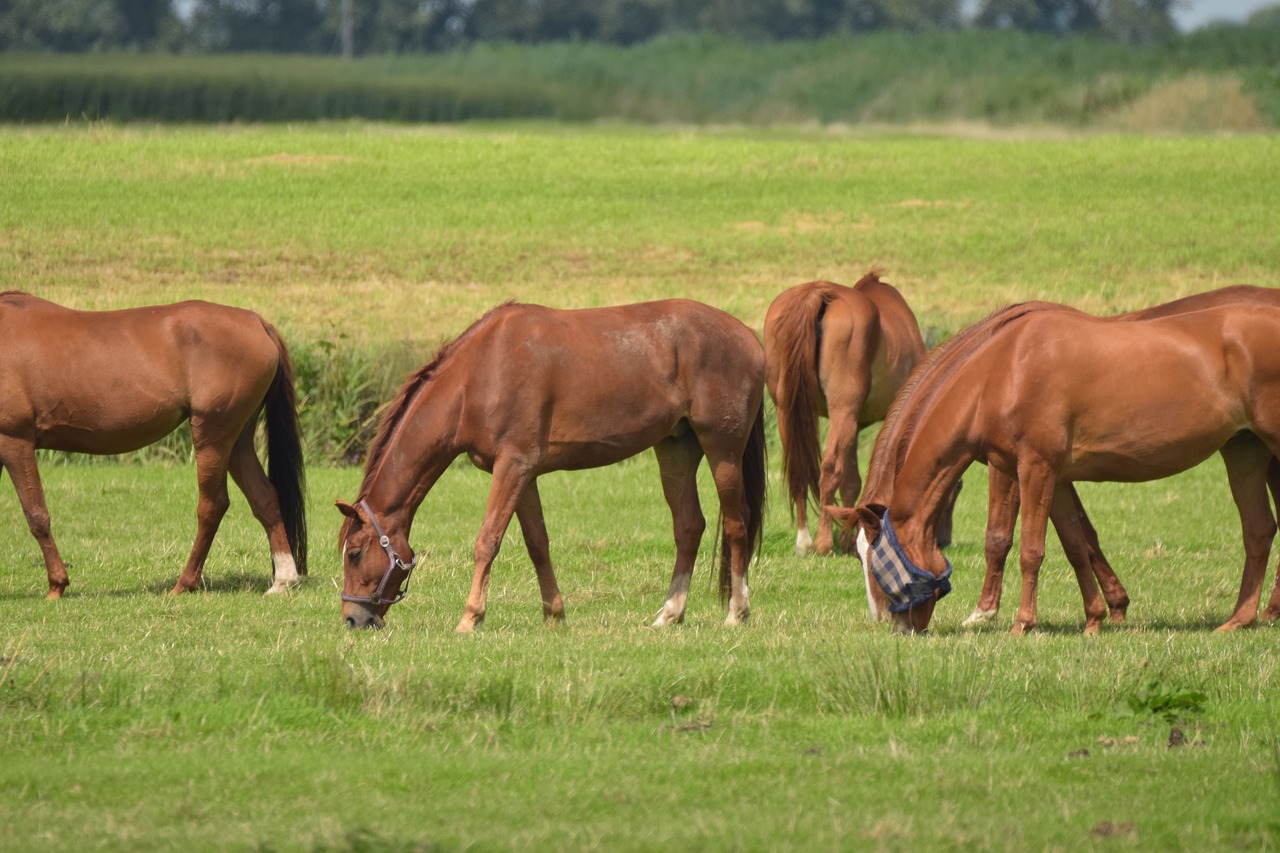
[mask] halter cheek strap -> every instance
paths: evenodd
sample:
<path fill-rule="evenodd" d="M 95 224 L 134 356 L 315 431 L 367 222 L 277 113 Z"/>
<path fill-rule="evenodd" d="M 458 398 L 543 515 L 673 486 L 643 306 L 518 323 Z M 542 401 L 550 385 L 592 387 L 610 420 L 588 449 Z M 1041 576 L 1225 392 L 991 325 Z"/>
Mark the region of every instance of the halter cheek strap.
<path fill-rule="evenodd" d="M 379 538 L 378 543 L 387 556 L 388 566 L 373 593 L 367 596 L 359 596 L 342 593 L 341 600 L 375 607 L 385 607 L 398 602 L 405 597 L 409 578 L 417 563 L 417 554 L 407 565 L 391 546 L 389 538 L 381 528 L 374 513 L 365 500 L 361 500 L 357 505 L 364 513 Z"/>

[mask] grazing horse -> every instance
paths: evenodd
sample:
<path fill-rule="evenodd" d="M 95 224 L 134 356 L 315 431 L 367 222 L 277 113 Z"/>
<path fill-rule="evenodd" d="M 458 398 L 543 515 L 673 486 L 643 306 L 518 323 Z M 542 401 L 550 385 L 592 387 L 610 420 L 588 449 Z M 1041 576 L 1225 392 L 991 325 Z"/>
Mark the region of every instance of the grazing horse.
<path fill-rule="evenodd" d="M 973 612 L 962 624 L 969 627 L 996 619 L 1000 603 L 1005 562 L 1012 543 L 1019 503 L 1017 483 L 993 468 L 989 475 L 989 502 L 986 544 L 986 571 L 979 600 Z M 1236 285 L 1196 294 L 1132 313 L 1117 316 L 1115 320 L 1150 319 L 1195 311 L 1226 304 L 1280 306 L 1280 290 L 1244 285 Z M 1112 622 L 1123 622 L 1129 601 L 1127 593 L 1102 552 L 1097 535 L 1073 486 L 1068 485 L 1085 535 L 1084 551 L 1073 549 L 1066 554 L 1070 560 L 1087 560 L 1088 567 L 1099 580 L 1109 608 Z M 1268 485 L 1274 501 L 1280 506 L 1280 461 L 1273 459 L 1268 467 Z M 1280 618 L 1280 573 L 1264 616 L 1268 622 Z"/>
<path fill-rule="evenodd" d="M 915 316 L 899 292 L 872 271 L 851 288 L 826 281 L 814 281 L 787 289 L 771 303 L 765 318 L 766 383 L 776 408 L 784 471 L 797 528 L 796 554 L 828 554 L 833 550 L 832 515 L 825 507 L 834 503 L 838 489 L 843 506 L 856 504 L 862 485 L 857 459 L 859 430 L 883 419 L 899 389 L 926 352 Z M 816 543 L 809 533 L 806 506 L 810 494 L 818 500 L 819 516 Z M 830 418 L 826 449 L 820 458 L 818 417 Z M 853 544 L 851 536 L 844 544 L 848 550 Z"/>
<path fill-rule="evenodd" d="M 391 604 L 399 601 L 416 560 L 408 543 L 414 516 L 423 499 L 454 458 L 465 453 L 477 467 L 492 473 L 491 490 L 474 554 L 474 578 L 457 632 L 472 632 L 484 622 L 489 571 L 514 513 L 539 581 L 544 619 L 563 622 L 564 605 L 551 564 L 537 477 L 545 472 L 606 466 L 653 447 L 675 527 L 676 559 L 669 594 L 653 625 L 681 623 L 704 522 L 695 477 L 702 457 L 707 457 L 718 494 L 722 526 L 720 592 L 728 601 L 727 625 L 746 620 L 749 612 L 747 578 L 751 552 L 760 546 L 765 487 L 765 444 L 762 408 L 764 357 L 760 343 L 744 324 L 722 311 L 693 301 L 680 299 L 596 309 L 558 310 L 536 305 L 506 303 L 488 312 L 407 381 L 384 417 L 371 448 L 356 503 L 336 502 L 345 517 L 340 534 L 344 562 L 343 615 L 349 627 L 380 627 Z"/>
<path fill-rule="evenodd" d="M 1013 633 L 1024 633 L 1036 625 L 1036 589 L 1048 518 L 1054 516 L 1066 552 L 1082 546 L 1084 534 L 1066 485 L 1075 480 L 1134 482 L 1170 477 L 1221 451 L 1242 525 L 1246 560 L 1236 607 L 1220 632 L 1245 626 L 1255 621 L 1275 522 L 1267 492 L 1268 470 L 1280 444 L 1280 354 L 1273 345 L 1280 328 L 1280 308 L 1234 304 L 1143 320 L 1096 318 L 1059 306 L 1032 304 L 1002 311 L 960 355 L 951 359 L 948 346 L 911 378 L 889 418 L 901 425 L 875 447 L 869 487 L 859 507 L 840 515 L 856 522 L 866 545 L 864 561 L 884 587 L 901 630 L 926 630 L 937 600 L 949 590 L 950 566 L 933 539 L 947 493 L 969 463 L 981 460 L 1016 482 L 1020 493 L 1022 597 Z M 1099 622 L 1105 610 L 1091 579 L 1077 569 L 1090 625 Z"/>
<path fill-rule="evenodd" d="M 269 323 L 250 311 L 198 301 L 105 312 L 75 311 L 22 292 L 0 293 L 0 335 L 6 355 L 0 384 L 0 463 L 11 475 L 30 530 L 43 552 L 51 600 L 61 597 L 70 580 L 55 543 L 36 462 L 36 448 L 96 454 L 117 454 L 137 450 L 162 438 L 189 419 L 198 476 L 197 533 L 188 561 L 171 592 L 196 590 L 210 546 L 228 505 L 227 476 L 229 471 L 267 534 L 273 560 L 273 594 L 293 586 L 306 571 L 306 537 L 302 457 L 291 365 L 283 340 Z M 265 473 L 253 446 L 258 413 L 265 412 L 269 474 Z"/>

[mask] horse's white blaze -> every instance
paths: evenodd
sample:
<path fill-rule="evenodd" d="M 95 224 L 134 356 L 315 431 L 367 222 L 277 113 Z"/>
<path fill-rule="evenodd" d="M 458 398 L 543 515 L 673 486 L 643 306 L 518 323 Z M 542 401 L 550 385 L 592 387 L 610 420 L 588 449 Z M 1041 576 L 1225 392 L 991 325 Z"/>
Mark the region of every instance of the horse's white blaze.
<path fill-rule="evenodd" d="M 863 528 L 859 527 L 856 542 L 856 547 L 863 569 L 865 590 L 870 614 L 873 620 L 882 620 L 885 616 L 879 609 L 871 586 L 873 582 L 869 559 L 870 555 L 870 543 Z"/>
<path fill-rule="evenodd" d="M 798 528 L 796 538 L 796 554 L 801 557 L 811 555 L 815 551 L 812 538 L 808 529 L 806 528 Z"/>
<path fill-rule="evenodd" d="M 300 578 L 292 553 L 286 552 L 273 553 L 274 570 L 274 581 L 266 594 L 274 594 L 282 592 L 299 585 Z"/>

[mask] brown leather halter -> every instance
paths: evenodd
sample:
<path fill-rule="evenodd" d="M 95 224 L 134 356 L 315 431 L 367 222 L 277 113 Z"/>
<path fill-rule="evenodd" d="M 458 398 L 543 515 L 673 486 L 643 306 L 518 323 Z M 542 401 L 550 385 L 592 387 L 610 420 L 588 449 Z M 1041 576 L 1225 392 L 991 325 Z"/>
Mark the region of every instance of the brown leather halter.
<path fill-rule="evenodd" d="M 387 555 L 388 566 L 372 595 L 364 596 L 349 595 L 345 592 L 341 594 L 341 600 L 373 607 L 387 607 L 402 600 L 407 592 L 407 584 L 411 574 L 417 563 L 417 554 L 407 565 L 391 547 L 389 538 L 383 531 L 371 509 L 365 501 L 361 500 L 357 506 L 362 509 L 379 538 L 379 544 Z M 394 597 L 387 598 L 388 590 L 394 591 Z"/>

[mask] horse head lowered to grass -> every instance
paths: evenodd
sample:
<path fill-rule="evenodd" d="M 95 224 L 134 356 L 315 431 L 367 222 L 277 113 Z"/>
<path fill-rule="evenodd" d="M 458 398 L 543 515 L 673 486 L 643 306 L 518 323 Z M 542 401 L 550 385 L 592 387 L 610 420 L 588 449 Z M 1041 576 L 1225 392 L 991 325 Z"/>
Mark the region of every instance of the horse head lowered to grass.
<path fill-rule="evenodd" d="M 357 500 L 336 503 L 345 518 L 339 533 L 344 563 L 343 616 L 349 627 L 382 626 L 389 607 L 401 598 L 417 559 L 408 541 L 418 506 L 452 460 L 463 453 L 493 477 L 484 520 L 475 546 L 473 582 L 457 631 L 471 632 L 484 622 L 489 571 L 514 514 L 537 573 L 545 619 L 562 622 L 565 606 L 553 572 L 536 477 L 546 472 L 607 466 L 653 447 L 658 458 L 664 494 L 672 513 L 677 556 L 668 595 L 654 625 L 682 622 L 696 554 L 706 522 L 699 506 L 696 472 L 704 455 L 709 463 L 719 499 L 722 530 L 720 590 L 728 602 L 728 625 L 748 618 L 748 563 L 761 538 L 765 485 L 765 443 L 763 413 L 764 354 L 757 338 L 744 324 L 722 311 L 694 301 L 679 299 L 606 308 L 566 310 L 510 302 L 489 311 L 407 381 L 384 417 L 371 447 Z"/>
<path fill-rule="evenodd" d="M 22 292 L 0 293 L 0 335 L 6 354 L 0 377 L 0 462 L 12 479 L 29 526 L 42 551 L 48 578 L 48 598 L 60 598 L 69 582 L 66 567 L 52 537 L 50 520 L 36 463 L 36 448 L 96 454 L 130 453 L 159 440 L 189 419 L 198 479 L 197 530 L 190 556 L 172 591 L 176 593 L 197 589 L 208 552 L 228 504 L 227 473 L 243 491 L 252 511 L 267 532 L 273 563 L 273 593 L 292 587 L 306 571 L 306 536 L 302 455 L 291 366 L 284 343 L 272 325 L 250 311 L 198 301 L 104 312 L 75 311 Z M 269 474 L 265 473 L 253 446 L 259 412 L 265 415 Z"/>
<path fill-rule="evenodd" d="M 1020 634 L 1036 625 L 1036 585 L 1049 515 L 1065 520 L 1064 549 L 1083 537 L 1068 485 L 1075 480 L 1140 481 L 1169 477 L 1221 451 L 1242 523 L 1246 560 L 1237 607 L 1220 631 L 1245 626 L 1256 618 L 1270 544 L 1276 528 L 1267 493 L 1268 470 L 1280 442 L 1280 350 L 1273 345 L 1280 331 L 1280 308 L 1232 304 L 1150 319 L 1095 318 L 1058 305 L 1031 303 L 1003 310 L 934 355 L 907 383 L 877 442 L 862 504 L 839 515 L 858 524 L 869 569 L 893 586 L 895 618 L 904 630 L 926 629 L 950 568 L 932 537 L 948 490 L 968 465 L 980 460 L 1016 483 L 1021 497 L 1023 595 L 1014 630 Z M 1105 607 L 1076 565 L 1090 624 L 1100 621 Z"/>

